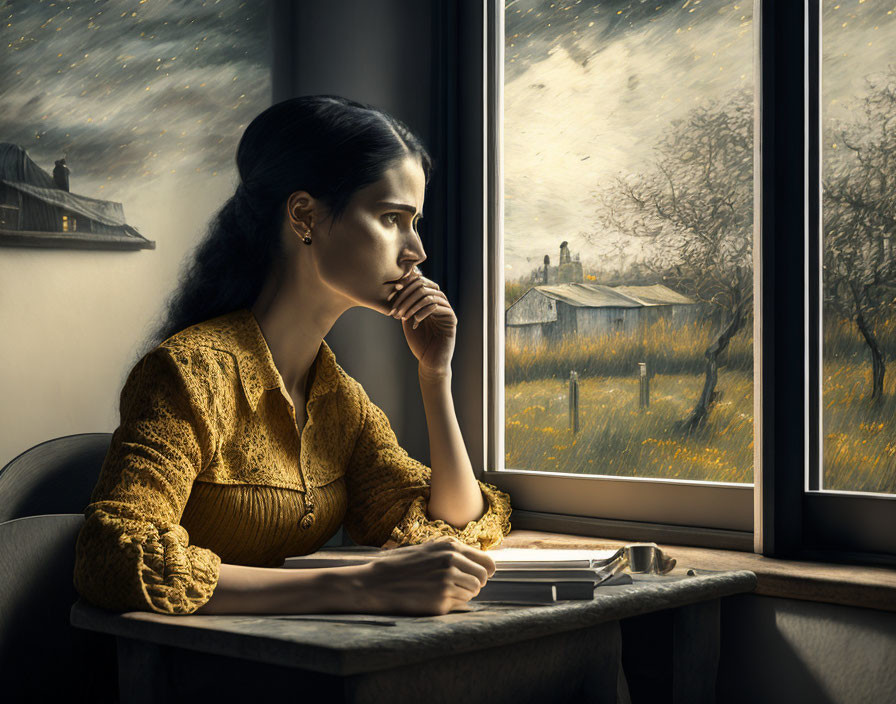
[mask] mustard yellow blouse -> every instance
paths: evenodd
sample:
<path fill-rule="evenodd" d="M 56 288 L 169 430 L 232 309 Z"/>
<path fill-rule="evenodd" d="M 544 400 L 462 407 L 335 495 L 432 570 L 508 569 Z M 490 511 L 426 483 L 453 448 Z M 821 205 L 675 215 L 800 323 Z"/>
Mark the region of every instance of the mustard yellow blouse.
<path fill-rule="evenodd" d="M 384 412 L 371 401 L 360 384 L 342 369 L 324 340 L 310 370 L 306 399 L 307 422 L 299 432 L 292 403 L 252 310 L 244 308 L 189 327 L 166 340 L 142 358 L 129 373 L 120 396 L 120 421 L 85 513 L 86 520 L 77 539 L 74 587 L 88 602 L 113 610 L 145 610 L 168 614 L 191 614 L 211 598 L 222 563 L 280 567 L 286 557 L 315 552 L 342 526 L 357 544 L 391 547 L 419 543 L 447 534 L 482 550 L 497 546 L 510 529 L 510 496 L 490 484 L 478 482 L 489 506 L 483 516 L 460 529 L 426 514 L 432 469 L 414 459 L 400 446 Z"/>

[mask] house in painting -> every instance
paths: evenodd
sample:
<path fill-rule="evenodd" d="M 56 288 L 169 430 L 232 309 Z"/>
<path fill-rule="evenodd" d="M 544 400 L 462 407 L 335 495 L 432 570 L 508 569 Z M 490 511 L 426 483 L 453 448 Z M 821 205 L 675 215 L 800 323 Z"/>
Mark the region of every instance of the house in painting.
<path fill-rule="evenodd" d="M 69 192 L 69 169 L 64 158 L 56 161 L 52 176 L 34 162 L 23 147 L 12 143 L 0 142 L 0 245 L 9 246 L 50 247 L 98 249 L 155 249 L 155 242 L 144 237 L 134 228 L 127 224 L 121 203 L 93 198 Z"/>
<path fill-rule="evenodd" d="M 538 285 L 531 288 L 505 311 L 505 337 L 507 345 L 524 346 L 536 346 L 542 342 L 558 342 L 566 337 L 591 338 L 617 334 L 636 335 L 661 318 L 677 328 L 701 319 L 707 312 L 703 305 L 661 284 L 645 286 L 609 286 L 593 283 L 570 282 L 551 285 Z"/>

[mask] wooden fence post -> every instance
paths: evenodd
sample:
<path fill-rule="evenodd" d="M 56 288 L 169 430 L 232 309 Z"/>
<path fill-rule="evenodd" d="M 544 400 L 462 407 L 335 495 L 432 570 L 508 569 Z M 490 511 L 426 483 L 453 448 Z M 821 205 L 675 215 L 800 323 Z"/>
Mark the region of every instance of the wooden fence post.
<path fill-rule="evenodd" d="M 644 408 L 649 407 L 649 379 L 647 373 L 647 363 L 638 363 L 639 369 L 640 388 L 639 403 L 639 408 Z"/>
<path fill-rule="evenodd" d="M 569 388 L 569 424 L 574 434 L 578 432 L 579 426 L 578 380 L 576 371 L 570 371 Z"/>

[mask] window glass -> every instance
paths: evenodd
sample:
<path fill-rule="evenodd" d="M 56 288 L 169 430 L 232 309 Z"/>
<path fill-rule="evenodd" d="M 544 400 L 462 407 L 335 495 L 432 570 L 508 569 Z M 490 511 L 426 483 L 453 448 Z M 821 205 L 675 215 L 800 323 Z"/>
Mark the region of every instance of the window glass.
<path fill-rule="evenodd" d="M 504 88 L 504 360 L 504 468 L 555 472 L 748 483 L 753 481 L 753 162 L 754 60 L 752 3 L 693 0 L 675 2 L 505 1 Z"/>
<path fill-rule="evenodd" d="M 889 2 L 825 2 L 821 6 L 821 119 L 822 201 L 821 292 L 822 308 L 821 441 L 822 489 L 888 493 L 896 492 L 896 266 L 893 242 L 896 231 L 896 68 L 892 47 L 896 44 L 896 6 Z"/>

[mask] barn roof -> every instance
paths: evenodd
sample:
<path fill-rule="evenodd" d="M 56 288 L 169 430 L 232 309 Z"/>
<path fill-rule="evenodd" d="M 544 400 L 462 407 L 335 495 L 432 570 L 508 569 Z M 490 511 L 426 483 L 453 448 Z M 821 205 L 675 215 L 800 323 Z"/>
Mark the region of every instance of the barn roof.
<path fill-rule="evenodd" d="M 593 283 L 566 282 L 568 283 L 536 285 L 532 288 L 542 295 L 575 307 L 603 307 L 632 308 L 676 304 L 695 304 L 694 300 L 661 284 L 633 286 L 622 285 L 614 287 Z M 522 297 L 507 309 L 514 308 L 522 299 Z"/>
<path fill-rule="evenodd" d="M 576 307 L 608 307 L 631 308 L 642 307 L 642 303 L 607 286 L 593 283 L 581 283 L 572 282 L 568 283 L 538 285 L 534 287 L 540 294 Z"/>
<path fill-rule="evenodd" d="M 96 199 L 71 193 L 56 187 L 44 187 L 2 178 L 0 182 L 51 205 L 57 206 L 104 224 L 112 226 L 126 226 L 122 204 L 118 202 Z"/>
<path fill-rule="evenodd" d="M 0 142 L 0 179 L 49 188 L 57 188 L 51 175 L 35 163 L 28 155 L 24 148 L 16 144 L 8 142 Z"/>
<path fill-rule="evenodd" d="M 650 306 L 676 304 L 692 304 L 696 302 L 690 298 L 671 289 L 661 284 L 653 285 L 621 285 L 613 287 L 614 290 L 639 302 L 646 306 Z"/>

